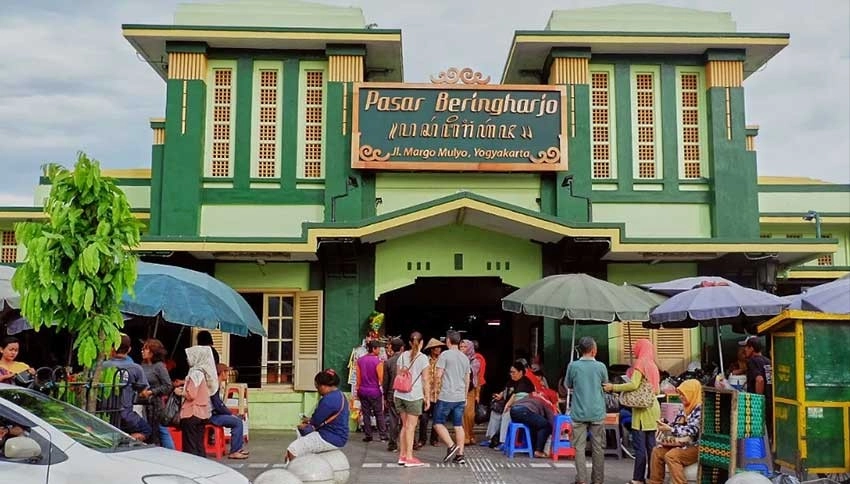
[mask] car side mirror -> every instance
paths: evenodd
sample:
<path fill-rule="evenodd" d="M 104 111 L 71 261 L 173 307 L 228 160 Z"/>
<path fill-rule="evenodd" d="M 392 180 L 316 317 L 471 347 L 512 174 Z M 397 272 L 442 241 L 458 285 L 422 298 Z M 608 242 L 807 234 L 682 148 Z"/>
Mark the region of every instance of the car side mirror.
<path fill-rule="evenodd" d="M 7 438 L 4 448 L 4 454 L 7 459 L 29 459 L 40 458 L 42 454 L 41 446 L 33 438 L 22 436 Z"/>

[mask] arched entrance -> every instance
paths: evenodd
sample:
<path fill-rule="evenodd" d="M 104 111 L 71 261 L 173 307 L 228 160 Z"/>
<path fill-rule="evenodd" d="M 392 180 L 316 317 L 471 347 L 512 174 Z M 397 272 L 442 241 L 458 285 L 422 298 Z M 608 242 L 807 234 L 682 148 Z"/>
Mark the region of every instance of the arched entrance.
<path fill-rule="evenodd" d="M 494 391 L 499 391 L 507 378 L 507 371 L 514 357 L 535 350 L 539 345 L 542 332 L 535 329 L 540 320 L 502 311 L 500 299 L 517 288 L 502 282 L 500 277 L 418 277 L 413 284 L 382 294 L 378 299 L 377 309 L 385 314 L 386 335 L 401 335 L 405 340 L 412 331 L 420 331 L 426 339 L 443 337 L 449 329 L 460 330 L 465 338 L 479 341 L 481 351 L 487 362 L 486 378 L 489 383 L 484 389 L 485 397 Z"/>

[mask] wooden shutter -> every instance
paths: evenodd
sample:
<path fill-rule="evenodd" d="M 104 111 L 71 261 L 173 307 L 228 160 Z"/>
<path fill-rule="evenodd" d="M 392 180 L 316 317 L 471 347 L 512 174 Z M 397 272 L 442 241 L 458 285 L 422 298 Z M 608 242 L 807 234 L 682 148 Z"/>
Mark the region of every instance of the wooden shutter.
<path fill-rule="evenodd" d="M 322 360 L 323 299 L 323 291 L 307 291 L 297 293 L 295 297 L 294 342 L 293 368 L 294 376 L 294 389 L 301 391 L 316 391 L 313 382 L 315 374 L 321 370 Z"/>
<path fill-rule="evenodd" d="M 632 361 L 632 345 L 640 339 L 648 339 L 653 341 L 652 330 L 644 328 L 640 322 L 625 322 L 620 324 L 621 332 L 621 339 L 622 343 L 620 346 L 621 350 L 619 363 L 627 364 Z"/>
<path fill-rule="evenodd" d="M 656 356 L 659 369 L 668 371 L 672 374 L 678 374 L 686 368 L 690 354 L 690 331 L 683 329 L 660 329 L 655 331 L 655 336 Z"/>
<path fill-rule="evenodd" d="M 213 342 L 213 346 L 218 353 L 220 358 L 220 362 L 224 364 L 229 364 L 229 334 L 223 332 L 219 330 L 208 330 L 212 336 Z M 199 328 L 192 328 L 192 339 L 191 341 L 192 345 L 196 344 L 197 338 L 197 334 L 205 329 Z"/>

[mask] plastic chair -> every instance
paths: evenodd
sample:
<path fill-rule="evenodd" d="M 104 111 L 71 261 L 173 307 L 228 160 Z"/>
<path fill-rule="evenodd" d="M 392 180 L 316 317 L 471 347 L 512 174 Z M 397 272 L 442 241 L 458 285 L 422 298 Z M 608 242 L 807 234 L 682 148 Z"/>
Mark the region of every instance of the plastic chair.
<path fill-rule="evenodd" d="M 551 447 L 551 456 L 553 461 L 557 461 L 559 457 L 564 457 L 575 458 L 575 449 L 572 445 L 573 434 L 572 421 L 569 415 L 557 415 L 554 420 Z M 562 437 L 565 431 L 568 434 L 566 440 Z"/>
<path fill-rule="evenodd" d="M 534 452 L 532 444 L 530 429 L 526 425 L 512 421 L 509 426 L 507 432 L 505 442 L 503 446 L 503 451 L 508 457 L 512 459 L 516 453 L 527 453 L 532 459 L 534 456 Z M 522 441 L 524 436 L 524 444 Z"/>
<path fill-rule="evenodd" d="M 765 432 L 764 436 L 740 439 L 738 447 L 738 459 L 739 467 L 747 471 L 760 473 L 763 475 L 768 476 L 772 474 L 773 463 L 772 456 L 769 451 L 769 443 L 767 439 L 767 433 Z"/>
<path fill-rule="evenodd" d="M 169 426 L 167 428 L 174 442 L 175 450 L 181 452 L 182 452 L 183 448 L 182 443 L 182 431 L 178 428 Z"/>
<path fill-rule="evenodd" d="M 244 440 L 247 444 L 249 440 L 248 408 L 248 388 L 246 384 L 240 383 L 228 383 L 225 388 L 224 397 L 224 402 L 233 415 L 240 417 L 243 422 L 243 430 Z M 228 428 L 225 433 L 229 437 L 230 433 Z M 234 406 L 233 400 L 236 401 Z"/>
<path fill-rule="evenodd" d="M 607 443 L 607 436 L 609 431 L 613 431 L 615 435 L 615 447 L 611 448 L 606 445 L 604 452 L 604 455 L 616 455 L 619 459 L 623 459 L 622 445 L 621 447 L 622 439 L 619 413 L 608 413 L 605 418 L 603 425 Z"/>
<path fill-rule="evenodd" d="M 204 430 L 204 449 L 206 454 L 214 454 L 217 460 L 223 458 L 226 451 L 226 439 L 223 427 L 218 427 L 207 423 Z M 209 442 L 212 438 L 212 443 Z"/>

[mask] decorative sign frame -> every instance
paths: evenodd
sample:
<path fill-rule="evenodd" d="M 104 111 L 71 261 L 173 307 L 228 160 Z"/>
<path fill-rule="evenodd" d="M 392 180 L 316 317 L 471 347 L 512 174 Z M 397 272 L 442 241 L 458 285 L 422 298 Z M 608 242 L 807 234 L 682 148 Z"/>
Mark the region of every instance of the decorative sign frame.
<path fill-rule="evenodd" d="M 432 79 L 432 84 L 377 83 L 355 83 L 353 88 L 352 143 L 351 166 L 356 169 L 427 171 L 550 172 L 567 170 L 567 111 L 565 86 L 545 85 L 488 85 L 489 79 L 468 68 L 461 70 L 453 68 Z"/>

